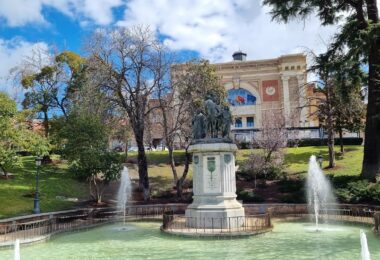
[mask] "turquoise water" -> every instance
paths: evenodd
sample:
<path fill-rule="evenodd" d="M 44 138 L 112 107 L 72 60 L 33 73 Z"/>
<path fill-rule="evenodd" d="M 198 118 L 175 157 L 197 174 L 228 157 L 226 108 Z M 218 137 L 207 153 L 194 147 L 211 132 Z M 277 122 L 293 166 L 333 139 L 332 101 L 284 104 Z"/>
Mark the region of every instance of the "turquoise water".
<path fill-rule="evenodd" d="M 360 237 L 359 230 L 364 228 L 368 240 L 368 244 L 372 259 L 380 259 L 380 237 L 376 237 L 367 227 L 354 225 L 321 225 L 323 231 L 316 233 L 309 223 L 294 222 L 282 223 L 275 223 L 273 232 L 254 237 L 235 239 L 209 239 L 203 238 L 199 239 L 175 237 L 161 233 L 159 229 L 160 223 L 154 222 L 136 222 L 127 224 L 129 231 L 118 231 L 119 225 L 108 225 L 82 232 L 62 234 L 55 237 L 48 242 L 27 246 L 21 246 L 21 259 L 71 259 L 163 259 L 212 259 L 216 260 L 223 259 L 274 259 L 278 260 L 295 259 L 332 259 L 336 260 L 343 259 L 360 259 Z M 13 259 L 13 250 L 0 250 L 0 260 Z"/>

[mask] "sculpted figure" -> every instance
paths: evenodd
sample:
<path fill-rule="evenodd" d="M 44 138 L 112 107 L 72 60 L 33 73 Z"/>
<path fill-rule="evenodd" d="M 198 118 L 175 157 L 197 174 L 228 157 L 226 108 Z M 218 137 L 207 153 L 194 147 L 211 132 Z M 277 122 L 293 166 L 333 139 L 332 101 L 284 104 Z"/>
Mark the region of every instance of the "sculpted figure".
<path fill-rule="evenodd" d="M 207 130 L 206 116 L 200 111 L 198 111 L 198 112 L 194 118 L 193 121 L 193 129 L 192 127 L 193 137 L 195 139 L 202 139 L 206 137 L 206 128 Z"/>
<path fill-rule="evenodd" d="M 218 133 L 218 120 L 219 110 L 219 106 L 214 103 L 214 101 L 209 98 L 205 101 L 205 108 L 207 123 L 207 130 L 211 138 L 213 138 L 217 137 Z"/>
<path fill-rule="evenodd" d="M 229 138 L 229 135 L 231 127 L 232 121 L 233 123 L 232 116 L 230 110 L 228 106 L 224 106 L 223 109 L 220 114 L 220 121 L 222 136 L 222 138 Z"/>

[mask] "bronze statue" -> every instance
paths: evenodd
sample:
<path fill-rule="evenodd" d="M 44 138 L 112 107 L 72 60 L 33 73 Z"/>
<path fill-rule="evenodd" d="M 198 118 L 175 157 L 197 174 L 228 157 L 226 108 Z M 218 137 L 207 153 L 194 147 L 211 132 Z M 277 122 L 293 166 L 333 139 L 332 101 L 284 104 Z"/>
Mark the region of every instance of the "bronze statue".
<path fill-rule="evenodd" d="M 230 110 L 228 106 L 223 106 L 216 104 L 213 99 L 212 96 L 208 95 L 204 103 L 204 114 L 201 109 L 198 110 L 193 119 L 193 127 L 192 131 L 194 140 L 206 139 L 210 141 L 210 140 L 223 139 L 228 142 L 232 120 L 232 116 Z"/>
<path fill-rule="evenodd" d="M 217 138 L 218 132 L 218 116 L 220 112 L 220 109 L 218 105 L 214 103 L 215 102 L 211 99 L 207 99 L 205 102 L 205 109 L 207 121 L 207 130 L 210 138 Z"/>
<path fill-rule="evenodd" d="M 229 135 L 231 127 L 232 121 L 233 123 L 232 116 L 230 110 L 228 106 L 224 106 L 219 116 L 221 130 L 222 138 L 229 138 Z"/>
<path fill-rule="evenodd" d="M 194 140 L 195 139 L 202 139 L 206 137 L 206 130 L 207 124 L 205 115 L 200 111 L 195 115 L 195 116 L 193 119 L 193 126 L 192 131 Z"/>

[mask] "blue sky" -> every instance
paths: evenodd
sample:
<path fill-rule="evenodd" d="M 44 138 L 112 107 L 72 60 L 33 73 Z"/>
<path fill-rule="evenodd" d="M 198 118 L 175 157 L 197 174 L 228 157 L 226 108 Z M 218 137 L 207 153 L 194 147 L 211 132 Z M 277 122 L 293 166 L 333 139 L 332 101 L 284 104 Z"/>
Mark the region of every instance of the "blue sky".
<path fill-rule="evenodd" d="M 213 62 L 219 62 L 230 61 L 232 53 L 239 49 L 248 53 L 248 59 L 263 59 L 276 57 L 280 55 L 304 51 L 305 47 L 319 53 L 324 50 L 338 26 L 321 27 L 319 21 L 313 16 L 307 22 L 294 21 L 289 24 L 280 24 L 271 21 L 268 7 L 263 7 L 260 0 L 81 0 L 0 0 L 0 89 L 14 95 L 15 89 L 7 78 L 10 69 L 18 65 L 24 57 L 29 55 L 33 49 L 49 49 L 53 46 L 60 51 L 66 49 L 82 53 L 82 41 L 95 29 L 101 27 L 127 26 L 135 24 L 146 24 L 151 27 L 170 49 L 179 53 L 183 60 L 198 56 L 209 59 Z"/>

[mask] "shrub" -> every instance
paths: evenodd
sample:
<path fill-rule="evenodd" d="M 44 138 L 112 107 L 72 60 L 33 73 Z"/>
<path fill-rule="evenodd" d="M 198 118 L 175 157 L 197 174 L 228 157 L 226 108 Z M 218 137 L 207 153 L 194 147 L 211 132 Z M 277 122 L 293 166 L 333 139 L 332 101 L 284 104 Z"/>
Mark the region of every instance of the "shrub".
<path fill-rule="evenodd" d="M 327 139 L 311 138 L 307 138 L 309 139 L 293 140 L 288 140 L 287 146 L 290 147 L 299 146 L 297 147 L 314 146 L 326 146 L 327 144 Z M 343 145 L 361 145 L 363 142 L 363 138 L 359 138 L 353 137 L 351 138 L 343 138 Z M 336 138 L 334 143 L 339 144 L 340 140 Z"/>
<path fill-rule="evenodd" d="M 239 175 L 247 180 L 253 180 L 251 179 L 262 178 L 268 180 L 272 180 L 277 179 L 282 176 L 282 167 L 283 159 L 280 153 L 276 153 L 271 157 L 273 157 L 270 161 L 266 161 L 263 155 L 251 153 L 249 156 L 248 160 L 245 161 L 242 166 L 242 170 L 240 171 Z"/>
<path fill-rule="evenodd" d="M 365 180 L 361 180 L 348 183 L 346 187 L 342 187 L 337 189 L 335 193 L 337 197 L 341 202 L 354 203 L 367 203 L 380 204 L 380 183 L 370 183 Z"/>
<path fill-rule="evenodd" d="M 282 180 L 278 182 L 279 186 L 279 191 L 283 193 L 288 193 L 299 192 L 300 190 L 304 190 L 304 186 L 305 186 L 304 182 L 300 180 Z"/>
<path fill-rule="evenodd" d="M 244 202 L 263 202 L 264 200 L 265 199 L 251 191 L 241 190 L 243 191 L 238 192 L 237 197 L 238 200 L 242 200 Z"/>
<path fill-rule="evenodd" d="M 293 193 L 285 194 L 280 197 L 280 201 L 283 203 L 305 203 L 306 201 L 306 199 L 304 193 L 298 192 L 297 193 Z"/>
<path fill-rule="evenodd" d="M 251 142 L 243 141 L 239 142 L 237 142 L 236 145 L 237 145 L 239 149 L 251 149 L 253 147 Z"/>
<path fill-rule="evenodd" d="M 175 197 L 175 193 L 174 195 L 170 190 L 156 190 L 158 191 L 153 191 L 152 193 L 152 197 L 156 198 L 165 199 L 169 199 Z"/>

